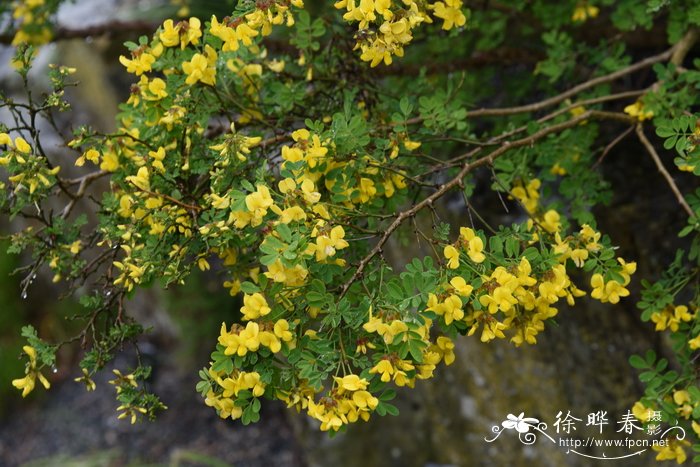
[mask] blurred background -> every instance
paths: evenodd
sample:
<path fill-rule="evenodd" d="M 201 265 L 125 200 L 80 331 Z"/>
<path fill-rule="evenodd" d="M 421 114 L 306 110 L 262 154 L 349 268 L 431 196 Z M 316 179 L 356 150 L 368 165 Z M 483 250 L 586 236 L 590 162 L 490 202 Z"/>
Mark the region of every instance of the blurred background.
<path fill-rule="evenodd" d="M 22 374 L 20 327 L 31 322 L 48 341 L 60 341 L 79 328 L 70 319 L 78 304 L 69 298 L 62 301 L 48 274 L 37 278 L 25 300 L 20 297 L 19 278 L 9 273 L 29 259 L 6 254 L 7 243 L 0 245 L 0 466 L 116 466 L 129 465 L 196 466 L 394 466 L 591 465 L 592 460 L 571 455 L 543 440 L 529 447 L 508 432 L 491 445 L 483 440 L 510 414 L 532 416 L 551 425 L 560 410 L 585 419 L 586 414 L 604 410 L 613 425 L 643 394 L 635 372 L 627 363 L 629 356 L 652 348 L 663 356 L 665 345 L 649 324 L 641 323 L 634 305 L 638 297 L 638 283 L 632 282 L 633 296 L 617 305 L 605 305 L 582 298 L 574 308 L 563 308 L 555 325 L 539 336 L 537 345 L 516 349 L 505 340 L 482 344 L 477 337 L 458 339 L 454 365 L 440 368 L 435 379 L 418 383 L 415 390 L 398 391 L 399 417 L 373 417 L 372 422 L 356 424 L 332 439 L 319 431 L 311 420 L 270 401 L 264 407 L 260 423 L 249 426 L 219 418 L 195 392 L 198 370 L 206 365 L 221 323 L 235 315 L 238 306 L 213 274 L 194 274 L 187 286 L 165 291 L 155 288 L 141 292 L 130 306 L 134 316 L 151 329 L 141 346 L 154 368 L 153 389 L 169 408 L 155 422 L 132 425 L 117 418 L 113 389 L 107 384 L 112 367 L 128 367 L 135 357 L 127 350 L 96 379 L 98 391 L 86 392 L 83 384 L 74 383 L 79 349 L 63 347 L 48 391 L 35 391 L 24 400 L 9 382 Z M 152 28 L 183 6 L 163 0 L 80 0 L 63 6 L 59 13 L 60 27 L 77 29 L 104 24 L 131 23 L 137 26 L 84 39 L 65 40 L 43 47 L 32 81 L 41 90 L 45 65 L 56 62 L 77 68 L 76 78 L 82 84 L 70 91 L 74 109 L 67 124 L 89 123 L 104 131 L 114 130 L 118 103 L 127 100 L 131 80 L 118 61 L 124 41 L 152 32 Z M 610 235 L 624 257 L 638 261 L 638 276 L 652 277 L 662 270 L 675 248 L 668 234 L 682 227 L 683 218 L 670 191 L 650 192 L 645 185 L 655 169 L 644 157 L 634 167 L 638 175 L 620 170 L 626 156 L 640 152 L 634 143 L 618 145 L 601 168 L 617 190 L 609 208 L 599 214 L 600 230 Z M 21 96 L 21 82 L 8 65 L 12 49 L 0 46 L 0 86 L 7 94 Z M 493 193 L 478 189 L 473 201 L 493 219 L 512 222 Z M 222 1 L 192 1 L 191 13 L 207 19 L 212 14 L 225 15 L 229 8 Z M 422 253 L 396 243 L 388 255 L 398 262 Z M 640 457 L 615 461 L 615 465 L 658 465 L 650 451 Z M 458 224 L 464 215 L 444 204 L 441 214 Z M 3 233 L 16 231 L 19 225 L 0 225 Z M 641 205 L 647 212 L 643 219 L 636 215 Z"/>

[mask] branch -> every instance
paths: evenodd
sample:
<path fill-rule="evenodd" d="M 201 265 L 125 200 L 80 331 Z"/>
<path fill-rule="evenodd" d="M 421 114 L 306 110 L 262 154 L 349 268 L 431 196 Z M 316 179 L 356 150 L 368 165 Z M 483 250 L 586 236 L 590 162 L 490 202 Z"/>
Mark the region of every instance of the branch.
<path fill-rule="evenodd" d="M 467 118 L 490 116 L 502 116 L 534 112 L 556 105 L 582 92 L 598 85 L 610 82 L 673 57 L 684 57 L 698 38 L 696 30 L 691 30 L 676 44 L 664 52 L 647 58 L 629 66 L 606 75 L 594 78 L 579 84 L 555 96 L 535 103 L 519 106 L 500 108 L 484 108 L 467 112 Z M 423 117 L 415 117 L 402 122 L 391 122 L 390 126 L 402 124 L 408 125 L 422 123 Z"/>
<path fill-rule="evenodd" d="M 463 178 L 470 172 L 479 167 L 492 164 L 494 160 L 512 149 L 532 144 L 548 135 L 559 132 L 572 127 L 589 118 L 611 118 L 610 112 L 588 111 L 570 120 L 545 128 L 527 137 L 512 141 L 505 141 L 499 147 L 489 154 L 470 163 L 464 163 L 458 174 L 448 182 L 440 186 L 437 191 L 409 209 L 398 214 L 394 221 L 389 225 L 377 243 L 361 261 L 351 278 L 342 286 L 339 300 L 343 298 L 351 286 L 362 274 L 365 268 L 374 257 L 382 251 L 383 246 L 398 227 L 406 220 L 414 216 L 425 207 L 432 206 L 434 202 L 440 198 L 456 186 L 463 186 Z M 465 156 L 477 154 L 484 150 L 483 146 L 468 152 Z"/>
<path fill-rule="evenodd" d="M 61 215 L 62 219 L 67 219 L 79 199 L 83 197 L 89 185 L 94 181 L 109 174 L 110 172 L 104 170 L 100 170 L 75 179 L 62 181 L 63 185 L 69 186 L 79 184 L 78 191 L 74 194 L 70 194 L 70 191 L 65 190 L 71 198 L 70 202 L 65 207 Z"/>
<path fill-rule="evenodd" d="M 661 54 L 655 55 L 622 69 L 606 75 L 594 78 L 575 86 L 560 94 L 536 103 L 526 105 L 507 108 L 503 108 L 481 109 L 468 112 L 467 117 L 488 116 L 502 116 L 523 113 L 534 112 L 557 104 L 579 93 L 596 86 L 602 84 L 612 81 L 655 64 L 669 59 L 680 46 L 686 42 L 682 40 L 675 45 Z"/>
<path fill-rule="evenodd" d="M 654 161 L 659 171 L 666 180 L 671 189 L 676 196 L 679 203 L 690 217 L 690 218 L 694 218 L 695 214 L 690 207 L 671 176 L 664 166 L 657 152 L 644 133 L 642 124 L 640 122 L 636 128 L 636 132 L 640 141 L 645 147 L 647 151 Z"/>
<path fill-rule="evenodd" d="M 179 206 L 193 211 L 198 212 L 202 211 L 202 207 L 196 205 L 192 205 L 185 203 L 170 196 L 162 193 L 156 192 L 138 187 L 135 183 L 131 182 L 132 185 L 140 191 L 153 196 L 162 198 L 171 202 Z"/>
<path fill-rule="evenodd" d="M 682 64 L 687 54 L 692 48 L 695 44 L 700 38 L 700 33 L 697 28 L 694 28 L 689 30 L 686 34 L 677 44 L 674 52 L 670 60 L 672 63 L 678 67 L 682 66 Z"/>
<path fill-rule="evenodd" d="M 643 90 L 629 91 L 602 96 L 575 102 L 565 107 L 548 114 L 537 120 L 538 123 L 544 123 L 558 116 L 565 114 L 578 107 L 584 107 L 591 105 L 608 102 L 613 100 L 624 99 L 632 97 L 638 97 L 646 93 L 648 89 Z M 524 125 L 520 127 L 498 136 L 489 141 L 497 142 L 527 130 L 528 126 Z"/>

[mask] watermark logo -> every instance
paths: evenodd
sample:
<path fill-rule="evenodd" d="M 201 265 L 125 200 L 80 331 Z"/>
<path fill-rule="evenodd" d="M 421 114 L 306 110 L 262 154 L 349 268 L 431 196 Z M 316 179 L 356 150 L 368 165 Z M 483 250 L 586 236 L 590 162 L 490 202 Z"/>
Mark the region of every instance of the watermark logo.
<path fill-rule="evenodd" d="M 640 426 L 630 410 L 615 421 L 616 433 L 621 433 L 615 438 L 604 437 L 604 432 L 610 423 L 607 412 L 603 410 L 587 414 L 585 426 L 578 434 L 578 429 L 583 423 L 583 418 L 578 418 L 570 412 L 559 411 L 551 428 L 544 422 L 532 417 L 525 417 L 524 411 L 517 415 L 509 414 L 499 425 L 495 425 L 490 429 L 495 436 L 483 438 L 486 442 L 491 443 L 497 440 L 504 432 L 515 431 L 521 443 L 525 445 L 534 445 L 540 436 L 557 446 L 566 449 L 566 453 L 593 459 L 606 460 L 621 459 L 640 455 L 651 448 L 657 450 L 672 448 L 672 443 L 684 441 L 686 434 L 682 427 L 675 425 L 663 430 L 661 426 L 661 413 L 652 411 L 648 414 L 646 427 Z M 608 456 L 605 452 L 605 448 L 633 450 L 624 454 Z M 600 447 L 604 450 L 601 455 L 592 455 L 581 451 Z M 628 436 L 642 431 L 646 438 L 635 438 Z M 595 432 L 595 435 L 587 435 L 583 433 Z"/>

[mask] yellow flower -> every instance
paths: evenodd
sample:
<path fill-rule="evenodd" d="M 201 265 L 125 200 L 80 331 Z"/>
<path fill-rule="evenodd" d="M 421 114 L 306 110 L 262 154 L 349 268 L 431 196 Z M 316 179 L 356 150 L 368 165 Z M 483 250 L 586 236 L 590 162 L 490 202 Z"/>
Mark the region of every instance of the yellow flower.
<path fill-rule="evenodd" d="M 209 48 L 206 55 L 198 53 L 195 54 L 189 62 L 183 62 L 182 67 L 183 71 L 188 75 L 185 81 L 187 85 L 193 85 L 200 81 L 205 84 L 213 86 L 216 82 L 216 70 L 213 65 L 216 60 L 216 52 Z"/>
<path fill-rule="evenodd" d="M 459 252 L 455 247 L 451 245 L 447 245 L 444 249 L 443 253 L 446 259 L 448 260 L 447 267 L 451 269 L 455 269 L 459 267 Z"/>
<path fill-rule="evenodd" d="M 630 105 L 629 105 L 624 108 L 624 112 L 631 116 L 636 118 L 640 121 L 651 119 L 655 114 L 651 111 L 644 111 L 644 105 L 641 101 L 637 101 Z"/>
<path fill-rule="evenodd" d="M 688 345 L 691 350 L 696 350 L 700 348 L 700 333 L 699 335 L 692 339 L 688 340 Z"/>
<path fill-rule="evenodd" d="M 460 298 L 456 295 L 449 295 L 445 300 L 442 305 L 442 312 L 446 324 L 449 325 L 454 321 L 458 321 L 464 318 L 464 312 L 462 308 L 462 302 Z"/>
<path fill-rule="evenodd" d="M 413 141 L 407 139 L 403 141 L 404 146 L 408 151 L 412 151 L 420 147 L 422 143 L 421 142 Z"/>
<path fill-rule="evenodd" d="M 163 31 L 161 31 L 158 37 L 163 45 L 167 47 L 173 47 L 179 45 L 183 51 L 188 44 L 197 45 L 202 34 L 201 29 L 201 23 L 198 18 L 193 17 L 186 21 L 181 21 L 175 26 L 172 19 L 166 20 L 163 25 Z"/>
<path fill-rule="evenodd" d="M 599 8 L 595 6 L 587 4 L 587 2 L 583 1 L 578 4 L 575 9 L 573 13 L 571 18 L 573 22 L 583 22 L 590 18 L 594 18 L 598 16 L 599 12 Z"/>
<path fill-rule="evenodd" d="M 502 286 L 497 286 L 491 294 L 482 295 L 479 299 L 479 302 L 484 306 L 488 307 L 489 313 L 493 314 L 500 310 L 505 312 L 510 310 L 510 309 L 519 302 L 512 294 L 511 290 L 509 288 Z"/>
<path fill-rule="evenodd" d="M 434 11 L 434 16 L 444 20 L 442 29 L 449 30 L 456 26 L 459 27 L 464 26 L 466 22 L 466 16 L 461 12 L 462 0 L 446 0 L 443 2 L 436 2 L 433 7 Z"/>
<path fill-rule="evenodd" d="M 265 63 L 267 66 L 272 72 L 276 73 L 280 73 L 284 71 L 285 65 L 285 61 L 283 60 L 276 60 L 276 59 Z"/>
<path fill-rule="evenodd" d="M 657 452 L 656 460 L 660 461 L 667 460 L 675 460 L 677 464 L 684 463 L 687 457 L 684 447 L 692 445 L 688 440 L 679 440 L 675 438 L 666 438 L 667 444 L 663 446 L 654 444 L 652 445 L 652 449 Z"/>
<path fill-rule="evenodd" d="M 391 380 L 391 376 L 397 371 L 388 359 L 383 358 L 372 368 L 369 371 L 369 373 L 374 374 L 381 374 L 381 378 L 380 378 L 382 382 L 388 382 Z"/>
<path fill-rule="evenodd" d="M 543 228 L 550 233 L 554 233 L 559 231 L 561 226 L 560 221 L 560 216 L 558 212 L 550 208 L 544 215 L 540 222 Z"/>
<path fill-rule="evenodd" d="M 163 25 L 163 29 L 158 36 L 163 45 L 167 47 L 174 47 L 180 43 L 179 31 L 174 27 L 174 23 L 172 19 L 167 19 Z"/>
<path fill-rule="evenodd" d="M 285 319 L 281 319 L 276 321 L 274 325 L 274 334 L 284 342 L 289 342 L 293 340 L 293 333 L 289 329 L 289 323 Z"/>
<path fill-rule="evenodd" d="M 480 338 L 481 342 L 488 342 L 496 338 L 506 338 L 502 331 L 505 327 L 505 325 L 495 319 L 491 318 L 490 317 L 484 325 L 482 332 L 482 334 Z"/>
<path fill-rule="evenodd" d="M 534 215 L 538 205 L 539 195 L 539 189 L 541 185 L 541 181 L 538 179 L 533 179 L 524 187 L 519 185 L 512 188 L 511 195 L 519 201 L 527 212 Z"/>
<path fill-rule="evenodd" d="M 133 73 L 139 76 L 146 72 L 151 71 L 152 65 L 156 60 L 156 59 L 152 54 L 143 52 L 137 56 L 131 59 L 127 59 L 126 57 L 122 56 L 119 57 L 119 61 L 126 67 L 128 73 Z"/>
<path fill-rule="evenodd" d="M 339 394 L 342 394 L 346 391 L 356 391 L 365 390 L 369 384 L 369 381 L 354 374 L 350 374 L 343 377 L 333 377 L 338 387 Z"/>
<path fill-rule="evenodd" d="M 634 405 L 631 410 L 634 416 L 640 421 L 644 423 L 648 422 L 650 418 L 651 409 L 650 409 L 643 405 L 641 401 L 637 401 Z"/>
<path fill-rule="evenodd" d="M 240 356 L 245 355 L 248 351 L 253 352 L 257 351 L 260 345 L 259 334 L 259 325 L 255 322 L 252 321 L 247 324 L 245 329 L 238 335 L 240 344 L 237 353 Z"/>
<path fill-rule="evenodd" d="M 450 338 L 443 336 L 439 336 L 436 341 L 436 345 L 439 350 L 445 364 L 449 366 L 454 362 L 455 358 L 454 349 L 455 345 Z"/>
<path fill-rule="evenodd" d="M 344 240 L 345 233 L 342 226 L 334 226 L 328 235 L 320 235 L 317 237 L 316 244 L 311 244 L 311 250 L 315 251 L 316 261 L 322 261 L 329 257 L 335 256 L 337 250 L 343 249 L 349 246 L 348 242 Z"/>
<path fill-rule="evenodd" d="M 163 98 L 167 97 L 166 86 L 166 82 L 159 78 L 155 78 L 149 82 L 147 88 L 151 96 L 144 97 L 148 100 L 159 100 Z"/>
<path fill-rule="evenodd" d="M 360 390 L 353 393 L 352 400 L 358 408 L 365 408 L 373 410 L 378 406 L 379 400 L 366 390 Z"/>
<path fill-rule="evenodd" d="M 584 265 L 585 261 L 588 257 L 589 253 L 587 249 L 578 248 L 570 251 L 570 257 L 574 262 L 576 266 L 580 268 Z"/>
<path fill-rule="evenodd" d="M 261 316 L 267 315 L 271 310 L 263 295 L 259 293 L 255 293 L 252 295 L 244 294 L 244 305 L 241 309 L 241 313 L 244 315 L 244 319 L 249 320 L 255 319 Z"/>
<path fill-rule="evenodd" d="M 148 169 L 145 167 L 141 167 L 137 172 L 137 176 L 130 176 L 126 177 L 126 181 L 131 183 L 142 190 L 146 191 L 150 191 L 150 186 Z"/>
<path fill-rule="evenodd" d="M 257 185 L 256 191 L 246 196 L 245 200 L 246 206 L 251 213 L 253 214 L 254 218 L 261 220 L 267 213 L 268 208 L 273 205 L 273 201 L 271 197 L 269 189 L 264 185 Z"/>
<path fill-rule="evenodd" d="M 602 301 L 604 300 L 605 288 L 604 278 L 601 274 L 597 273 L 592 276 L 591 281 L 591 286 L 593 287 L 593 291 L 591 293 L 591 297 Z"/>
<path fill-rule="evenodd" d="M 46 390 L 50 388 L 50 384 L 37 368 L 37 359 L 36 349 L 26 344 L 23 348 L 24 353 L 29 357 L 29 361 L 26 366 L 25 371 L 25 377 L 13 380 L 12 385 L 18 389 L 22 390 L 22 397 L 26 397 L 34 389 L 37 377 Z"/>
<path fill-rule="evenodd" d="M 486 258 L 483 252 L 484 245 L 482 240 L 471 228 L 461 227 L 460 230 L 460 237 L 464 243 L 465 241 L 468 256 L 474 263 L 482 263 Z"/>
<path fill-rule="evenodd" d="M 472 286 L 467 284 L 464 278 L 460 277 L 455 277 L 450 280 L 450 284 L 455 290 L 458 294 L 464 297 L 469 297 L 469 296 L 473 290 Z"/>
<path fill-rule="evenodd" d="M 111 151 L 107 152 L 103 155 L 102 163 L 100 165 L 100 169 L 110 172 L 115 172 L 119 167 L 119 162 L 117 154 Z"/>
<path fill-rule="evenodd" d="M 621 284 L 614 280 L 612 280 L 606 283 L 605 289 L 605 293 L 608 301 L 613 304 L 617 304 L 621 297 L 629 296 L 630 292 Z"/>
<path fill-rule="evenodd" d="M 27 143 L 25 139 L 19 136 L 15 139 L 15 147 L 18 151 L 22 153 L 27 154 L 31 153 L 31 146 Z"/>
<path fill-rule="evenodd" d="M 80 251 L 82 247 L 82 243 L 81 240 L 76 240 L 76 241 L 70 244 L 69 246 L 69 250 L 73 255 L 77 255 Z"/>

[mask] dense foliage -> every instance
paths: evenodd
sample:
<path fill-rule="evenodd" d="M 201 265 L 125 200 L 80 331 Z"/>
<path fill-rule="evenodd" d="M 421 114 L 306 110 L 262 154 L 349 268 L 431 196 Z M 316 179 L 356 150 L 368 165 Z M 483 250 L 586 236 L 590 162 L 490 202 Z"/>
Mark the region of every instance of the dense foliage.
<path fill-rule="evenodd" d="M 455 360 L 454 341 L 462 335 L 532 346 L 560 312 L 584 295 L 612 305 L 627 297 L 637 263 L 616 254 L 615 240 L 599 230 L 592 208 L 605 205 L 615 189 L 598 170 L 616 144 L 635 135 L 668 183 L 650 189 L 673 191 L 688 220 L 677 255 L 662 275 L 642 281 L 641 318 L 670 336 L 674 362 L 649 354 L 630 358 L 647 390 L 633 412 L 645 423 L 652 411 L 661 411 L 664 423 L 684 425 L 690 435 L 659 450 L 658 458 L 684 460 L 691 442 L 700 449 L 700 396 L 696 361 L 700 347 L 698 267 L 700 260 L 700 191 L 684 194 L 673 179 L 700 175 L 699 60 L 692 60 L 700 23 L 700 4 L 691 0 L 506 1 L 340 0 L 333 5 L 295 0 L 241 0 L 228 17 L 205 15 L 165 20 L 153 34 L 128 43 L 120 61 L 134 77 L 129 99 L 121 105 L 117 131 L 105 135 L 86 125 L 75 128 L 64 142 L 76 154 L 72 161 L 59 160 L 44 143 L 37 122 L 46 122 L 60 132 L 55 116 L 70 109 L 63 92 L 72 85 L 71 68 L 54 65 L 50 71 L 52 93 L 32 95 L 28 76 L 38 45 L 72 35 L 52 24 L 60 0 L 16 0 L 0 9 L 12 17 L 7 36 L 18 51 L 12 64 L 26 84 L 26 100 L 0 97 L 13 119 L 0 128 L 0 164 L 7 175 L 0 185 L 0 206 L 11 218 L 24 217 L 26 228 L 11 236 L 10 253 L 29 252 L 33 260 L 21 269 L 23 292 L 44 267 L 71 293 L 80 295 L 84 331 L 65 343 L 48 343 L 26 326 L 26 375 L 12 383 L 26 395 L 38 384 L 50 387 L 42 372 L 53 365 L 58 345 L 83 345 L 82 382 L 94 390 L 93 377 L 125 342 L 135 342 L 144 329 L 128 315 L 129 299 L 141 287 L 183 284 L 194 269 L 215 270 L 231 296 L 242 296 L 242 305 L 211 339 L 214 350 L 197 389 L 221 417 L 257 422 L 262 398 L 280 400 L 320 421 L 320 429 L 336 431 L 353 422 L 398 411 L 390 402 L 397 387 L 412 386 Z M 164 406 L 142 384 L 150 369 L 143 366 L 114 374 L 121 418 L 153 417 Z M 506 223 L 475 208 L 475 189 L 494 192 L 516 221 Z M 423 244 L 432 254 L 392 265 L 384 256 L 391 243 Z M 444 197 L 464 212 L 459 224 L 445 222 L 437 207 Z M 83 167 L 81 177 L 63 177 L 62 163 Z M 109 179 L 108 190 L 88 197 L 100 179 Z M 653 40 L 632 46 L 633 31 Z M 97 213 L 98 225 L 89 225 L 85 211 Z"/>

